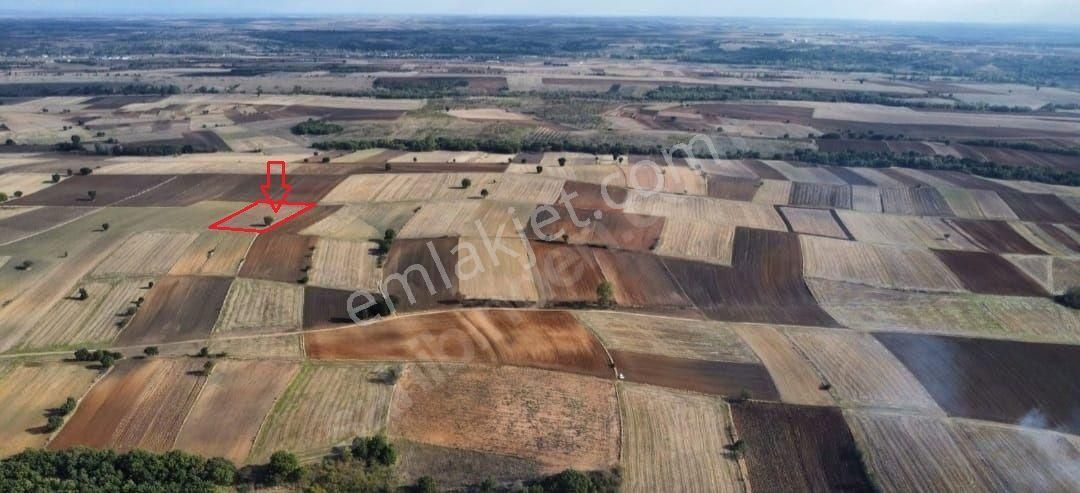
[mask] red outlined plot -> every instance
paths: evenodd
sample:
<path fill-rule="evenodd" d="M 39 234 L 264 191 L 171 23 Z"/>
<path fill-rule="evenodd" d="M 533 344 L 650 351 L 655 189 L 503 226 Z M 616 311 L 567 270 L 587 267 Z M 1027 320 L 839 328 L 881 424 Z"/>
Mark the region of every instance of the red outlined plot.
<path fill-rule="evenodd" d="M 287 183 L 286 162 L 273 160 L 266 163 L 266 180 L 259 188 L 263 199 L 255 201 L 211 224 L 208 229 L 217 230 L 250 233 L 267 233 L 292 220 L 315 207 L 316 202 L 288 202 L 287 197 L 293 187 Z M 275 168 L 280 168 L 280 181 L 275 185 L 273 174 Z M 252 222 L 261 219 L 263 223 Z M 260 216 L 260 211 L 266 214 Z"/>

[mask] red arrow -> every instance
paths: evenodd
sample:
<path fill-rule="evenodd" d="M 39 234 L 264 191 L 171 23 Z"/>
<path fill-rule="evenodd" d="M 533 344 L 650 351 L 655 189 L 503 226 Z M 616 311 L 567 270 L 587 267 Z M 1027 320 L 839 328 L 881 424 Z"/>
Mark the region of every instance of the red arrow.
<path fill-rule="evenodd" d="M 267 161 L 266 166 L 266 180 L 264 184 L 259 187 L 265 200 L 272 208 L 275 213 L 279 211 L 281 207 L 285 202 L 292 188 L 292 186 L 286 182 L 286 165 L 285 161 Z M 280 182 L 279 189 L 275 190 L 273 183 L 273 171 L 275 167 L 280 167 Z M 276 198 L 279 194 L 281 198 Z"/>

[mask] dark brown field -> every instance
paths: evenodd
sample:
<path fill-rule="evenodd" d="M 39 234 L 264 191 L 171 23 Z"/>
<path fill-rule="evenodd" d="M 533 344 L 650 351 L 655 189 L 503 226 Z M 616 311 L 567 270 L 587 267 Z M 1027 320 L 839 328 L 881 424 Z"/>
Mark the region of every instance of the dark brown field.
<path fill-rule="evenodd" d="M 965 288 L 977 293 L 1023 296 L 1048 296 L 1047 292 L 1036 282 L 1028 277 L 1013 264 L 996 254 L 991 253 L 944 250 L 933 250 L 940 260 L 959 278 Z"/>
<path fill-rule="evenodd" d="M 457 254 L 450 251 L 458 245 L 458 237 L 406 240 L 400 239 L 394 242 L 383 269 L 387 294 L 397 298 L 397 311 L 406 311 L 437 307 L 439 305 L 459 302 L 461 298 L 458 287 L 457 272 Z"/>
<path fill-rule="evenodd" d="M 316 241 L 315 237 L 304 236 L 276 232 L 272 234 L 263 234 L 258 236 L 250 248 L 239 273 L 240 277 L 260 279 L 294 283 L 306 276 L 304 269 L 311 265 L 311 257 Z"/>
<path fill-rule="evenodd" d="M 563 194 L 574 208 L 588 209 L 608 211 L 615 210 L 608 202 L 615 204 L 625 204 L 628 191 L 624 188 L 613 186 L 606 187 L 607 201 L 605 199 L 600 185 L 591 183 L 572 181 L 566 181 L 563 187 Z"/>
<path fill-rule="evenodd" d="M 928 184 L 911 175 L 903 172 L 898 169 L 890 167 L 878 170 L 881 173 L 893 179 L 898 181 L 907 187 L 919 187 L 928 186 Z"/>
<path fill-rule="evenodd" d="M 951 147 L 957 150 L 962 157 L 979 161 L 988 161 L 1003 165 L 1020 166 L 1039 166 L 1066 171 L 1075 171 L 1080 170 L 1080 157 L 1061 154 L 994 147 L 974 146 L 959 144 L 952 144 Z"/>
<path fill-rule="evenodd" d="M 219 312 L 226 297 L 231 282 L 230 278 L 191 276 L 166 276 L 157 281 L 151 289 L 146 290 L 145 301 L 121 333 L 118 342 L 123 345 L 134 345 L 182 341 L 204 338 L 208 336 L 217 320 Z"/>
<path fill-rule="evenodd" d="M 12 205 L 94 206 L 101 207 L 111 205 L 123 199 L 161 184 L 174 177 L 166 175 L 91 175 L 87 176 L 77 176 L 64 180 L 57 184 L 21 198 L 11 201 Z M 96 192 L 95 200 L 90 200 L 88 192 L 92 190 Z M 123 202 L 115 205 L 125 205 Z"/>
<path fill-rule="evenodd" d="M 761 179 L 768 179 L 784 181 L 788 181 L 787 177 L 774 168 L 761 161 L 757 160 L 746 159 L 740 161 L 741 164 L 749 169 Z"/>
<path fill-rule="evenodd" d="M 724 199 L 743 201 L 750 201 L 756 193 L 761 185 L 761 181 L 757 180 L 733 178 L 720 175 L 709 175 L 707 178 L 707 191 L 709 196 Z"/>
<path fill-rule="evenodd" d="M 617 350 L 612 350 L 611 354 L 616 366 L 616 370 L 628 381 L 732 397 L 739 396 L 745 389 L 754 399 L 779 400 L 779 395 L 768 372 L 763 366 L 755 364 L 725 362 L 689 359 Z"/>
<path fill-rule="evenodd" d="M 42 231 L 67 221 L 81 216 L 93 210 L 92 208 L 76 207 L 44 207 L 22 213 L 16 216 L 0 219 L 0 242 L 9 242 Z"/>
<path fill-rule="evenodd" d="M 966 173 L 953 171 L 925 170 L 921 171 L 952 183 L 958 187 L 979 190 L 989 190 L 997 192 L 1015 192 L 1016 190 L 1004 185 Z"/>
<path fill-rule="evenodd" d="M 612 284 L 616 303 L 623 307 L 673 308 L 689 308 L 693 305 L 681 292 L 678 285 L 674 282 L 660 258 L 653 254 L 592 248 L 592 253 L 605 279 Z"/>
<path fill-rule="evenodd" d="M 877 187 L 876 183 L 851 170 L 851 169 L 839 166 L 825 166 L 824 168 L 850 185 L 855 185 Z"/>
<path fill-rule="evenodd" d="M 813 118 L 814 109 L 792 106 L 757 104 L 738 104 L 712 103 L 694 105 L 693 108 L 703 115 L 726 118 L 768 121 L 787 123 L 798 123 L 808 125 Z"/>
<path fill-rule="evenodd" d="M 1000 197 L 1005 201 L 1021 220 L 1041 222 L 1074 223 L 1080 223 L 1080 215 L 1057 196 L 1048 194 L 1034 194 L 1018 192 L 997 192 Z"/>
<path fill-rule="evenodd" d="M 757 402 L 752 401 L 732 405 L 731 409 L 735 427 L 739 437 L 746 445 L 746 460 L 750 483 L 755 491 L 826 491 L 871 492 L 874 488 L 861 464 L 855 442 L 839 409 L 830 407 L 817 407 Z"/>
<path fill-rule="evenodd" d="M 852 209 L 852 194 L 851 187 L 847 185 L 837 185 L 813 183 L 794 182 L 789 196 L 788 204 L 793 205 L 811 207 Z"/>
<path fill-rule="evenodd" d="M 533 224 L 544 225 L 539 228 L 529 227 L 525 230 L 531 239 L 580 245 L 607 247 L 629 250 L 648 251 L 658 244 L 664 224 L 664 218 L 660 217 L 610 211 L 583 209 L 574 207 L 572 211 L 566 208 L 550 206 L 541 206 L 532 212 Z"/>
<path fill-rule="evenodd" d="M 613 378 L 606 353 L 597 340 L 570 313 L 556 311 L 498 310 L 467 310 L 392 318 L 369 325 L 334 330 L 310 332 L 304 335 L 304 344 L 308 357 L 315 359 L 437 361 L 523 366 L 593 375 L 602 378 Z"/>
<path fill-rule="evenodd" d="M 988 251 L 996 253 L 1008 253 L 1041 255 L 1045 253 L 1019 234 L 1007 223 L 1003 221 L 989 221 L 965 219 L 955 219 L 949 221 L 957 228 L 979 245 Z M 1063 232 L 1064 236 L 1069 237 Z"/>
<path fill-rule="evenodd" d="M 1040 223 L 1035 225 L 1044 233 L 1068 248 L 1074 253 L 1080 253 L 1080 243 L 1075 238 L 1053 224 Z"/>
<path fill-rule="evenodd" d="M 604 279 L 604 275 L 588 247 L 532 241 L 530 244 L 535 254 L 536 262 L 534 273 L 540 298 L 543 302 L 556 305 L 596 302 L 596 288 Z"/>
<path fill-rule="evenodd" d="M 185 206 L 208 200 L 225 200 L 234 190 L 246 187 L 257 192 L 259 182 L 261 178 L 254 175 L 224 174 L 190 174 L 179 175 L 174 179 L 148 192 L 123 202 L 123 206 Z M 250 200 L 254 200 L 260 197 L 254 196 Z"/>
<path fill-rule="evenodd" d="M 318 202 L 332 189 L 343 181 L 347 177 L 342 175 L 318 175 L 308 174 L 302 175 L 290 174 L 288 180 L 292 188 L 287 199 L 292 202 Z M 265 181 L 265 176 L 259 175 L 245 175 L 244 179 L 231 189 L 218 196 L 217 200 L 249 202 L 262 199 L 259 190 L 259 185 Z"/>
<path fill-rule="evenodd" d="M 876 333 L 876 337 L 910 370 L 944 410 L 950 415 L 1018 424 L 1032 427 L 1063 430 L 1075 434 L 1080 431 L 1080 381 L 1076 377 L 1080 372 L 1080 350 L 1078 346 L 893 333 Z"/>
<path fill-rule="evenodd" d="M 801 248 L 796 234 L 745 228 L 736 228 L 732 267 L 721 266 L 679 259 L 665 258 L 664 263 L 687 295 L 706 316 L 717 320 L 823 326 L 839 326 L 836 322 L 820 308 L 801 278 Z"/>

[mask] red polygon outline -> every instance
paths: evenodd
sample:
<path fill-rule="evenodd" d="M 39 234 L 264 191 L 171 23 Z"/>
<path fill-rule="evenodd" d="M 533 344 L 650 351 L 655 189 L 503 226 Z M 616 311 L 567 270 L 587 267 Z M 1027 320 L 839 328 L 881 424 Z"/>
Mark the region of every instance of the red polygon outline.
<path fill-rule="evenodd" d="M 287 202 L 283 201 L 275 203 L 267 200 L 257 200 L 213 223 L 209 227 L 209 229 L 225 231 L 251 233 L 267 233 L 279 227 L 287 222 L 312 209 L 317 205 L 315 202 Z M 272 206 L 277 205 L 280 210 L 280 206 L 302 206 L 302 208 L 286 217 L 275 222 L 268 226 L 260 228 L 256 227 L 242 227 L 226 226 L 223 224 L 262 203 Z"/>

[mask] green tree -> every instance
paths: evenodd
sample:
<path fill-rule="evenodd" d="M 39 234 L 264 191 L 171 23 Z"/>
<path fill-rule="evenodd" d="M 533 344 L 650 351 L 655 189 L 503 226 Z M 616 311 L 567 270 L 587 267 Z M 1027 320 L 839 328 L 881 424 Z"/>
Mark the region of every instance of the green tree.
<path fill-rule="evenodd" d="M 269 226 L 273 223 L 273 219 L 274 220 L 272 216 L 267 215 L 267 216 L 262 217 L 264 226 Z"/>
<path fill-rule="evenodd" d="M 104 231 L 108 231 L 110 224 L 106 222 L 101 225 L 101 230 Z"/>
<path fill-rule="evenodd" d="M 111 354 L 105 354 L 100 357 L 99 362 L 102 368 L 111 368 L 115 362 L 115 357 Z"/>
<path fill-rule="evenodd" d="M 56 173 L 54 173 L 53 175 L 52 173 L 51 179 L 53 183 L 57 183 L 59 182 L 61 178 L 60 174 Z"/>
<path fill-rule="evenodd" d="M 89 190 L 87 193 L 88 199 L 93 202 L 96 198 L 97 194 L 96 190 Z"/>
<path fill-rule="evenodd" d="M 143 349 L 143 351 L 146 356 L 150 357 L 155 356 L 159 354 L 159 350 L 158 347 L 154 346 L 149 346 Z"/>
<path fill-rule="evenodd" d="M 588 476 L 578 471 L 571 469 L 567 469 L 560 473 L 546 479 L 543 484 L 545 490 L 549 492 L 558 493 L 592 493 L 596 490 L 594 485 Z"/>
<path fill-rule="evenodd" d="M 599 306 L 600 305 L 606 307 L 614 305 L 614 292 L 612 283 L 608 281 L 603 281 L 597 286 L 596 291 Z"/>
<path fill-rule="evenodd" d="M 58 409 L 60 415 L 65 416 L 69 414 L 76 408 L 77 404 L 77 400 L 72 397 L 68 397 L 62 405 Z"/>
<path fill-rule="evenodd" d="M 439 490 L 436 481 L 432 477 L 424 475 L 418 478 L 415 489 L 419 493 L 437 493 Z"/>
<path fill-rule="evenodd" d="M 8 200 L 8 197 L 6 193 L 2 192 L 0 192 L 0 202 L 4 202 Z"/>
<path fill-rule="evenodd" d="M 281 484 L 295 482 L 299 480 L 302 476 L 302 469 L 298 459 L 294 454 L 286 451 L 276 451 L 271 456 L 267 468 L 268 473 L 271 484 Z"/>
<path fill-rule="evenodd" d="M 463 178 L 461 181 L 461 188 L 463 189 L 469 189 L 472 183 L 471 179 L 467 178 Z"/>
<path fill-rule="evenodd" d="M 565 166 L 567 159 L 564 157 L 560 157 L 559 156 L 558 161 L 559 166 Z"/>
<path fill-rule="evenodd" d="M 489 191 L 485 188 L 480 191 L 480 195 L 482 198 L 486 198 L 489 194 Z"/>
<path fill-rule="evenodd" d="M 82 138 L 78 135 L 71 135 L 70 139 L 72 143 L 72 144 L 76 145 L 76 146 L 80 144 Z"/>
<path fill-rule="evenodd" d="M 535 167 L 537 175 L 538 174 L 542 174 L 543 172 L 543 168 L 540 164 Z"/>

